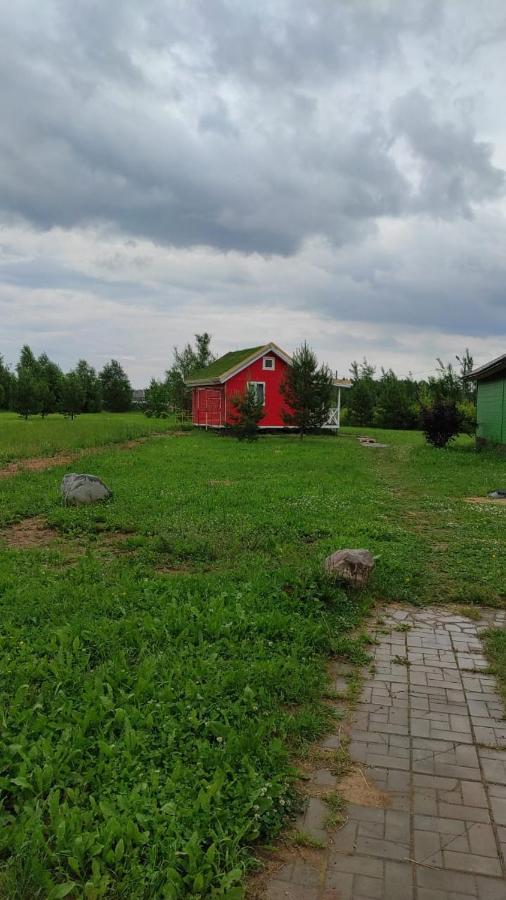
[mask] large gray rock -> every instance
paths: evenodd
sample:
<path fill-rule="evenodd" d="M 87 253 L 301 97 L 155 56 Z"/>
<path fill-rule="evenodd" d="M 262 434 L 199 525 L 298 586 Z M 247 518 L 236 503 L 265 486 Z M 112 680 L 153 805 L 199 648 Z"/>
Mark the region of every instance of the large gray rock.
<path fill-rule="evenodd" d="M 86 505 L 106 500 L 112 496 L 112 492 L 107 487 L 101 479 L 93 475 L 72 473 L 64 476 L 61 486 L 61 492 L 64 504 L 77 506 Z"/>
<path fill-rule="evenodd" d="M 325 561 L 325 570 L 328 575 L 337 579 L 342 580 L 357 588 L 364 587 L 367 583 L 370 574 L 375 564 L 374 556 L 367 549 L 345 549 L 334 552 Z"/>

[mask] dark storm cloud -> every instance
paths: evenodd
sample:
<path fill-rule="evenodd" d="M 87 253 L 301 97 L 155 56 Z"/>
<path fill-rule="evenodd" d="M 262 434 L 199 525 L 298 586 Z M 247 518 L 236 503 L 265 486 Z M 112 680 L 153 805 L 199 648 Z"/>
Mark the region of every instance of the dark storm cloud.
<path fill-rule="evenodd" d="M 474 205 L 501 194 L 502 175 L 491 163 L 489 146 L 477 140 L 472 129 L 437 119 L 430 97 L 412 90 L 384 110 L 374 94 L 361 95 L 352 116 L 354 79 L 365 71 L 374 73 L 388 60 L 402 60 L 401 37 L 436 33 L 441 23 L 441 4 L 429 1 L 388 4 L 316 1 L 305 8 L 288 3 L 176 2 L 49 2 L 43 5 L 24 0 L 6 22 L 0 46 L 0 117 L 0 206 L 7 219 L 21 218 L 42 229 L 107 222 L 123 232 L 182 247 L 198 245 L 265 254 L 294 254 L 305 239 L 321 234 L 337 245 L 362 240 L 381 217 L 416 213 L 447 218 L 470 214 Z M 421 178 L 415 186 L 394 151 L 399 139 L 406 142 Z"/>

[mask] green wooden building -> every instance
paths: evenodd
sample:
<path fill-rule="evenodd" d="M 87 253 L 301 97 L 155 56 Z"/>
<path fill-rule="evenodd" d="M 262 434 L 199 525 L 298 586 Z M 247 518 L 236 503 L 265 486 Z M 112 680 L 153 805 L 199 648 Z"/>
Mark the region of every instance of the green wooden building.
<path fill-rule="evenodd" d="M 506 444 L 506 353 L 485 365 L 475 370 L 467 377 L 477 383 L 477 442 L 482 443 Z"/>

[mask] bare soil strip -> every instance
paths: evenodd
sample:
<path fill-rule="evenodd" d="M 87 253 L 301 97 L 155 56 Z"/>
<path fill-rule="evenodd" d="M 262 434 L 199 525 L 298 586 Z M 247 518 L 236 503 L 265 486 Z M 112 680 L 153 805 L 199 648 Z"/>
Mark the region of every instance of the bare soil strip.
<path fill-rule="evenodd" d="M 0 479 L 12 477 L 23 472 L 36 472 L 63 465 L 67 465 L 85 455 L 92 455 L 114 449 L 129 450 L 149 441 L 166 437 L 177 437 L 186 436 L 189 432 L 171 431 L 160 433 L 156 433 L 119 443 L 109 443 L 97 446 L 84 448 L 74 451 L 68 451 L 47 457 L 34 457 L 11 462 L 6 466 L 0 469 Z"/>

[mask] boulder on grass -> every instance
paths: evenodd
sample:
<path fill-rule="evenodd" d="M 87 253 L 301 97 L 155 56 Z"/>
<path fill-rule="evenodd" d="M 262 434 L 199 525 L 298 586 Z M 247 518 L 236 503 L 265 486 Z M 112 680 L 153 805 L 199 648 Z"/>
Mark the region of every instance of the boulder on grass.
<path fill-rule="evenodd" d="M 81 506 L 103 501 L 111 497 L 112 493 L 100 478 L 92 475 L 72 473 L 64 476 L 61 486 L 61 492 L 64 505 L 72 505 Z"/>
<path fill-rule="evenodd" d="M 362 588 L 367 584 L 370 574 L 375 564 L 374 556 L 367 549 L 345 549 L 334 552 L 325 561 L 325 570 L 328 575 L 338 580 L 344 581 L 356 588 Z"/>

